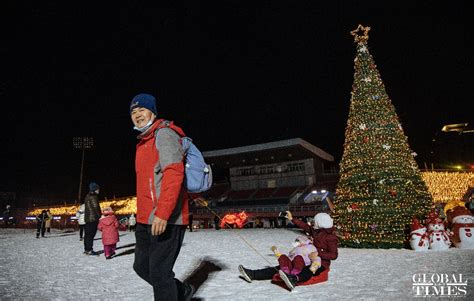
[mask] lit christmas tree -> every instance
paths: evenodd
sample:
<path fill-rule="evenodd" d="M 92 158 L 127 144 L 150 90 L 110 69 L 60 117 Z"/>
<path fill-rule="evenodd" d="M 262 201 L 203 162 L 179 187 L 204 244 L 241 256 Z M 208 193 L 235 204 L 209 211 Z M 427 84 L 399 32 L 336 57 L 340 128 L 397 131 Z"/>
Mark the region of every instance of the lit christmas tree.
<path fill-rule="evenodd" d="M 406 239 L 413 216 L 423 220 L 434 204 L 414 159 L 415 154 L 411 151 L 394 108 L 386 92 L 385 88 L 367 45 L 369 28 L 359 25 L 357 29 L 351 32 L 357 44 L 357 54 L 355 60 L 355 69 L 349 116 L 345 134 L 344 152 L 340 166 L 340 180 L 336 191 L 335 210 L 336 226 L 341 236 L 340 240 L 341 246 L 361 248 L 402 248 Z"/>

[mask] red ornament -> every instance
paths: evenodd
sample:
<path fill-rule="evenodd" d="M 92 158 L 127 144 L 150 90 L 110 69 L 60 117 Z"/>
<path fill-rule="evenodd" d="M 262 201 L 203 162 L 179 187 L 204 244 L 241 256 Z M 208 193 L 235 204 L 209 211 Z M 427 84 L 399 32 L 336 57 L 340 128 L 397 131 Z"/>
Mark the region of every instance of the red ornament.
<path fill-rule="evenodd" d="M 369 139 L 368 137 L 364 137 L 363 142 L 366 143 L 370 140 Z"/>
<path fill-rule="evenodd" d="M 397 192 L 394 190 L 390 190 L 389 192 L 392 197 L 396 197 L 397 196 Z"/>
<path fill-rule="evenodd" d="M 360 209 L 358 208 L 360 207 L 356 204 L 354 203 L 350 205 L 351 209 L 356 210 Z"/>

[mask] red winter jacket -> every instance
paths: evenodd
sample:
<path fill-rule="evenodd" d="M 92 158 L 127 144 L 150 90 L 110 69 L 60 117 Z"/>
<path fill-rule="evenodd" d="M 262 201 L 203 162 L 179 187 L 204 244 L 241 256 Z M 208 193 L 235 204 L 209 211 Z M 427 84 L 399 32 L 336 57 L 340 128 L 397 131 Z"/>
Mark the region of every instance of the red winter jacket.
<path fill-rule="evenodd" d="M 338 256 L 338 239 L 334 232 L 333 228 L 327 229 L 315 229 L 299 219 L 293 218 L 291 222 L 311 235 L 313 239 L 313 243 L 317 249 L 320 257 L 322 266 L 326 269 L 329 269 L 331 260 L 335 260 Z"/>
<path fill-rule="evenodd" d="M 183 185 L 184 175 L 184 166 L 183 162 L 184 154 L 181 144 L 181 137 L 185 136 L 183 130 L 170 122 L 168 127 L 159 127 L 164 119 L 159 119 L 144 133 L 138 136 L 140 140 L 136 148 L 136 158 L 135 165 L 137 180 L 137 222 L 144 224 L 151 224 L 155 216 L 167 221 L 168 224 L 183 225 L 188 225 L 188 195 Z"/>
<path fill-rule="evenodd" d="M 99 220 L 98 229 L 103 232 L 102 233 L 102 241 L 104 245 L 109 245 L 116 244 L 119 240 L 119 235 L 118 231 L 119 223 L 115 215 L 112 214 L 101 218 Z"/>

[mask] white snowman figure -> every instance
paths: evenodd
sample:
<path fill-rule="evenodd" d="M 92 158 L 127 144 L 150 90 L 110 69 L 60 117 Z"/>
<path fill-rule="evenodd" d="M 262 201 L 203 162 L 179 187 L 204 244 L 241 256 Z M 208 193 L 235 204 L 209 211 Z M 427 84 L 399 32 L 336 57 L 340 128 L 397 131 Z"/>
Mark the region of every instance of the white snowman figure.
<path fill-rule="evenodd" d="M 414 217 L 411 225 L 410 240 L 410 245 L 413 250 L 418 251 L 424 251 L 428 250 L 429 246 L 429 242 L 426 227 L 420 224 L 419 220 L 415 218 Z"/>
<path fill-rule="evenodd" d="M 442 218 L 441 220 L 436 212 L 431 212 L 428 217 L 427 221 L 428 225 L 428 233 L 429 239 L 430 249 L 436 251 L 440 251 L 449 249 L 451 242 L 448 233 L 445 228 Z"/>
<path fill-rule="evenodd" d="M 462 207 L 458 206 L 448 213 L 452 223 L 452 239 L 453 243 L 457 248 L 464 249 L 474 249 L 474 217 L 471 213 L 466 207 Z"/>

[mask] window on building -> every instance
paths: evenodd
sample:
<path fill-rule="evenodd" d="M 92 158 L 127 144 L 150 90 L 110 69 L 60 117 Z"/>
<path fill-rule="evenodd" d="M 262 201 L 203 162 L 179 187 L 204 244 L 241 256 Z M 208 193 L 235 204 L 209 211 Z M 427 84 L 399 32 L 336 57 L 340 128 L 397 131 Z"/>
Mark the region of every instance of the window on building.
<path fill-rule="evenodd" d="M 261 174 L 270 174 L 274 173 L 274 167 L 272 166 L 262 166 L 264 167 L 260 167 L 259 172 Z"/>
<path fill-rule="evenodd" d="M 298 162 L 300 163 L 291 163 L 287 165 L 287 170 L 288 172 L 297 171 L 304 171 L 305 169 L 304 163 L 302 162 Z"/>
<path fill-rule="evenodd" d="M 255 168 L 243 168 L 239 170 L 239 175 L 242 176 L 247 176 L 255 174 L 254 169 Z"/>

